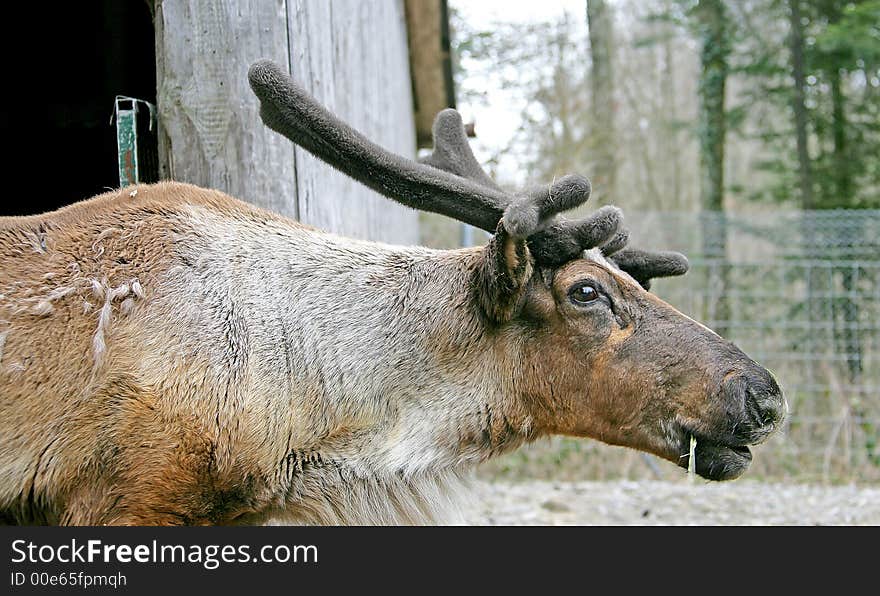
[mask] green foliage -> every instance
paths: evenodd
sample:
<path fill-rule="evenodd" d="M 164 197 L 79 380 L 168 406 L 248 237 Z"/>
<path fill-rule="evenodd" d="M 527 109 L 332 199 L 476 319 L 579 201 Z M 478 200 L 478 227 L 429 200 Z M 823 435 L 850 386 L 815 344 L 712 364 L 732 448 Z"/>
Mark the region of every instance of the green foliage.
<path fill-rule="evenodd" d="M 814 206 L 821 209 L 850 208 L 877 208 L 880 204 L 880 165 L 874 157 L 880 153 L 880 0 L 845 1 L 841 0 L 801 1 L 806 77 L 806 105 Z M 796 94 L 792 76 L 789 12 L 793 0 L 712 1 L 676 0 L 651 16 L 652 21 L 674 23 L 702 44 L 702 63 L 711 67 L 702 73 L 699 91 L 704 98 L 718 92 L 720 81 L 733 77 L 739 90 L 736 101 L 726 108 L 727 131 L 737 137 L 759 141 L 764 150 L 751 165 L 757 170 L 768 174 L 760 188 L 736 189 L 729 186 L 724 191 L 759 201 L 792 202 L 796 199 L 798 161 L 791 113 Z M 712 143 L 718 131 L 702 120 L 697 133 L 705 147 Z M 646 46 L 661 41 L 656 38 L 645 38 L 639 41 Z M 725 39 L 709 37 L 722 29 L 727 33 Z M 720 68 L 722 58 L 727 61 L 726 71 Z"/>
<path fill-rule="evenodd" d="M 821 209 L 850 208 L 875 208 L 880 206 L 880 177 L 874 156 L 880 153 L 880 130 L 877 125 L 880 103 L 880 1 L 844 2 L 837 0 L 827 0 L 820 2 L 801 2 L 806 78 L 806 101 L 814 206 Z M 750 89 L 743 104 L 753 111 L 761 104 L 790 113 L 795 96 L 795 90 L 790 74 L 789 29 L 765 48 L 761 58 L 748 60 L 750 65 L 740 71 Z M 775 176 L 769 178 L 766 191 L 755 195 L 762 199 L 791 200 L 797 162 L 793 129 L 783 123 L 765 130 L 763 140 L 775 156 Z M 790 2 L 767 2 L 760 11 L 766 17 L 784 24 Z M 768 171 L 767 164 L 760 164 Z"/>
<path fill-rule="evenodd" d="M 853 66 L 876 70 L 880 65 L 880 0 L 870 0 L 859 3 L 849 3 L 843 7 L 842 14 L 837 22 L 829 24 L 816 38 L 818 50 L 826 54 L 845 57 Z"/>
<path fill-rule="evenodd" d="M 650 197 L 655 207 L 697 207 L 697 200 L 680 201 L 682 190 L 694 198 L 699 181 L 711 187 L 713 177 L 725 185 L 706 204 L 722 204 L 719 194 L 731 199 L 786 203 L 800 207 L 802 183 L 808 188 L 813 208 L 880 208 L 880 116 L 880 0 L 623 0 L 609 4 L 621 33 L 615 37 L 615 130 L 607 140 L 589 89 L 593 75 L 588 37 L 578 15 L 544 21 L 504 22 L 476 30 L 453 15 L 459 96 L 464 102 L 485 103 L 486 89 L 474 88 L 473 81 L 480 80 L 510 93 L 523 108 L 521 119 L 510 126 L 518 132 L 498 154 L 513 155 L 525 180 L 542 180 L 571 170 L 602 178 L 595 146 L 616 145 L 622 183 L 631 202 L 634 189 Z M 798 103 L 793 75 L 790 9 L 798 1 L 805 80 L 801 123 L 805 122 L 806 152 L 798 153 L 795 107 Z M 693 98 L 689 104 L 677 98 L 678 88 L 664 96 L 663 77 L 674 70 L 680 79 L 686 68 L 693 82 L 686 92 Z M 706 164 L 723 159 L 747 160 L 747 165 L 729 173 L 717 167 L 708 173 Z M 670 55 L 680 60 L 683 48 L 689 48 L 692 63 L 662 66 Z M 693 111 L 698 96 L 705 109 Z M 675 160 L 663 147 L 675 146 Z M 709 119 L 709 113 L 724 113 L 723 118 Z M 685 145 L 702 147 L 701 151 L 684 150 Z M 670 167 L 686 174 L 668 175 Z M 744 179 L 746 170 L 758 174 Z"/>

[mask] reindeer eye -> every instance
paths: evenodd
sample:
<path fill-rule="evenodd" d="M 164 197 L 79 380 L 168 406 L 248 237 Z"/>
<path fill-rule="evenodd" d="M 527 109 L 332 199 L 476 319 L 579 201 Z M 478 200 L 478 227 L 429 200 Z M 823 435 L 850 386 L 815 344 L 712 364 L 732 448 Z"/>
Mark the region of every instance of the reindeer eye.
<path fill-rule="evenodd" d="M 597 289 L 591 285 L 587 284 L 582 284 L 574 287 L 570 290 L 569 295 L 570 299 L 576 304 L 582 305 L 590 303 L 598 299 L 600 295 Z"/>

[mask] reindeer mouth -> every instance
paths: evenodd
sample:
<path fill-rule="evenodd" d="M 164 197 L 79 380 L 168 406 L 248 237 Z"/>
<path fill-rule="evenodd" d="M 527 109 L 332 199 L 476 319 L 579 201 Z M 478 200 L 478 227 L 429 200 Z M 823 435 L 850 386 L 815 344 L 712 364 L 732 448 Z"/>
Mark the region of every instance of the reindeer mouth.
<path fill-rule="evenodd" d="M 686 439 L 682 441 L 681 450 L 682 456 L 679 460 L 679 465 L 687 469 L 689 465 L 690 455 L 689 450 L 691 434 L 698 440 L 695 451 L 695 470 L 701 477 L 715 481 L 731 480 L 739 477 L 747 470 L 752 460 L 752 454 L 748 446 L 744 445 L 729 444 L 715 441 L 703 435 L 686 431 L 685 435 Z"/>

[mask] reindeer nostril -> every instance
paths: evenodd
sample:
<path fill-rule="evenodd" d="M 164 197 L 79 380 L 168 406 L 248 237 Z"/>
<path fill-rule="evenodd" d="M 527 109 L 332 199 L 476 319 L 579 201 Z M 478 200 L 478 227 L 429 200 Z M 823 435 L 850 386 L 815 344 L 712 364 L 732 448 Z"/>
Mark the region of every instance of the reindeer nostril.
<path fill-rule="evenodd" d="M 763 425 L 775 424 L 779 422 L 784 418 L 786 410 L 786 404 L 781 391 L 775 381 L 770 378 L 768 383 L 758 383 L 751 388 L 750 395 L 751 400 L 755 403 L 759 416 L 757 421 Z"/>
<path fill-rule="evenodd" d="M 780 392 L 775 392 L 777 393 L 750 395 L 749 400 L 754 404 L 754 408 L 756 412 L 755 419 L 760 425 L 767 425 L 777 423 L 783 419 L 785 412 L 785 403 Z"/>
<path fill-rule="evenodd" d="M 747 422 L 746 426 L 751 428 L 751 432 L 766 434 L 767 430 L 777 426 L 786 415 L 786 404 L 779 386 L 768 372 L 762 370 L 756 373 L 748 374 L 741 374 L 734 376 L 727 375 L 723 385 L 725 394 L 732 404 L 739 404 Z"/>

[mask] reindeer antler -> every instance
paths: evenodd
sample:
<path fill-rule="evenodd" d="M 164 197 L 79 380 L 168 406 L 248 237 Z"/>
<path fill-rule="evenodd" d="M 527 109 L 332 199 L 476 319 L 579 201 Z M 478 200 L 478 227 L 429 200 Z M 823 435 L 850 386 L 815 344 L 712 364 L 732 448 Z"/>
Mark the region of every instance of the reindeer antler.
<path fill-rule="evenodd" d="M 631 249 L 628 258 L 619 259 L 627 236 L 621 228 L 622 214 L 618 208 L 607 206 L 582 219 L 568 221 L 557 214 L 582 204 L 590 197 L 590 182 L 582 176 L 570 175 L 521 193 L 507 193 L 494 183 L 478 164 L 468 144 L 460 116 L 455 110 L 447 109 L 438 114 L 434 127 L 434 153 L 420 163 L 392 153 L 377 145 L 337 118 L 317 102 L 272 61 L 254 63 L 249 72 L 250 85 L 261 102 L 260 114 L 265 124 L 335 168 L 387 197 L 412 208 L 441 213 L 494 234 L 504 216 L 506 230 L 515 238 L 527 238 L 529 249 L 538 264 L 554 266 L 576 258 L 586 249 L 603 246 L 607 255 L 615 254 L 614 260 L 625 272 L 628 263 L 633 263 L 641 278 L 634 276 L 644 285 L 650 277 L 683 273 L 688 268 L 684 256 L 667 252 L 659 262 L 655 254 Z"/>
<path fill-rule="evenodd" d="M 249 73 L 250 84 L 261 101 L 261 116 L 265 124 L 315 155 L 330 165 L 391 199 L 416 209 L 440 213 L 493 233 L 505 210 L 521 196 L 545 199 L 540 201 L 524 201 L 519 219 L 527 218 L 531 224 L 544 219 L 543 215 L 573 208 L 588 200 L 591 188 L 589 181 L 582 176 L 570 175 L 556 180 L 553 184 L 518 195 L 509 194 L 500 189 L 480 168 L 466 143 L 452 136 L 434 156 L 435 162 L 420 163 L 392 153 L 377 145 L 337 118 L 319 104 L 273 62 L 261 61 L 252 66 Z M 606 230 L 616 231 L 621 218 L 620 210 L 607 206 L 577 224 L 580 247 L 567 260 L 576 256 L 582 249 L 594 247 L 597 233 L 606 239 Z M 436 130 L 453 132 L 462 123 L 455 110 L 446 110 L 438 116 L 438 121 L 449 120 L 454 126 L 438 125 Z M 545 213 L 534 210 L 540 204 Z"/>
<path fill-rule="evenodd" d="M 501 190 L 479 165 L 470 147 L 461 117 L 455 109 L 447 109 L 440 112 L 435 119 L 432 132 L 434 142 L 433 153 L 421 161 L 439 169 L 455 174 L 489 188 Z M 597 234 L 593 227 L 597 225 L 611 225 L 611 221 L 592 218 L 574 221 L 559 217 L 548 227 L 538 232 L 528 239 L 529 248 L 537 263 L 555 266 L 577 257 L 591 239 L 604 234 Z M 688 271 L 689 264 L 685 256 L 676 252 L 656 252 L 633 248 L 624 248 L 630 238 L 628 231 L 622 228 L 601 246 L 601 251 L 648 290 L 652 278 L 682 275 Z M 546 186 L 532 191 L 529 195 L 548 191 Z"/>

